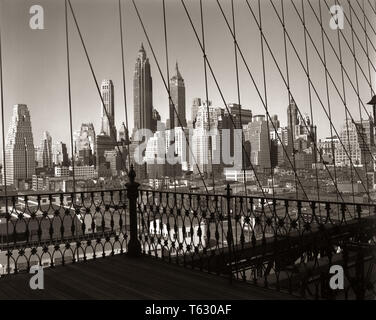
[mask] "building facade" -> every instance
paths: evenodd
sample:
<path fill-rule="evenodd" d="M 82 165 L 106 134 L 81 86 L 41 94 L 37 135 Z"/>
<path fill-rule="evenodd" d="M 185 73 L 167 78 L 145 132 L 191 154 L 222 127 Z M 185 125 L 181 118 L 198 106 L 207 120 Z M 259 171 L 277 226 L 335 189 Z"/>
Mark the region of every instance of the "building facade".
<path fill-rule="evenodd" d="M 143 45 L 141 45 L 141 48 L 138 53 L 138 57 L 136 62 L 134 74 L 134 84 L 133 88 L 134 98 L 134 127 L 137 131 L 137 129 L 147 129 L 152 130 L 152 114 L 153 110 L 152 87 L 152 83 L 151 70 L 149 60 L 146 55 Z"/>
<path fill-rule="evenodd" d="M 114 96 L 114 86 L 112 80 L 103 80 L 101 86 L 101 93 L 103 101 L 101 117 L 101 133 L 110 136 L 115 141 L 117 137 L 115 125 L 115 119 Z"/>
<path fill-rule="evenodd" d="M 6 175 L 6 185 L 15 185 L 17 188 L 18 182 L 23 181 L 31 180 L 33 175 L 35 174 L 35 154 L 32 130 L 30 113 L 27 106 L 22 104 L 18 104 L 13 106 L 13 113 L 6 142 L 5 151 Z"/>
<path fill-rule="evenodd" d="M 174 76 L 170 80 L 170 89 L 171 97 L 173 104 L 169 102 L 170 105 L 169 110 L 169 118 L 170 120 L 168 129 L 172 129 L 176 127 L 181 127 L 185 128 L 187 126 L 186 113 L 186 106 L 185 87 L 184 80 L 180 72 L 178 67 L 178 63 L 176 63 Z M 176 111 L 179 117 L 176 117 L 175 109 Z"/>
<path fill-rule="evenodd" d="M 41 157 L 42 167 L 45 168 L 52 169 L 53 167 L 53 162 L 52 143 L 52 139 L 49 133 L 50 132 L 45 131 L 43 134 L 43 137 L 41 141 L 39 152 L 41 153 Z"/>

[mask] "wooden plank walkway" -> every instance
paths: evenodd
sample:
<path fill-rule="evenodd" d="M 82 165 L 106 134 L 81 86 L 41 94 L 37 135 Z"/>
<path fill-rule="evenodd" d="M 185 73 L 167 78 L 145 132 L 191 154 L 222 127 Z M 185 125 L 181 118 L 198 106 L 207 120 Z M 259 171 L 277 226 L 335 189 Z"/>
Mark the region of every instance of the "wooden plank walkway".
<path fill-rule="evenodd" d="M 23 274 L 11 275 L 0 279 L 0 299 L 129 299 L 176 300 L 193 299 L 197 300 L 204 299 L 214 300 L 227 299 L 251 300 L 256 299 L 294 299 L 289 295 L 253 286 L 245 283 L 234 281 L 231 285 L 228 279 L 181 267 L 148 257 L 130 258 L 124 255 L 120 255 L 112 257 L 101 258 L 83 263 L 79 263 L 45 269 L 44 273 L 45 279 L 45 290 L 30 290 L 29 281 L 31 274 Z"/>

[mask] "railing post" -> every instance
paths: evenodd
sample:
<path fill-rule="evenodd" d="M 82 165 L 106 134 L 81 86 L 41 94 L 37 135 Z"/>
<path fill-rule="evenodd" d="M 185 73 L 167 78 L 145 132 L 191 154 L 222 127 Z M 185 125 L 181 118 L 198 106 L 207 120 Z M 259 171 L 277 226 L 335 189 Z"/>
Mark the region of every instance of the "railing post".
<path fill-rule="evenodd" d="M 126 185 L 127 193 L 127 197 L 129 200 L 129 205 L 130 227 L 130 239 L 128 245 L 128 250 L 127 255 L 133 257 L 137 257 L 141 255 L 141 245 L 138 239 L 137 213 L 137 207 L 138 189 L 140 185 L 139 183 L 135 182 L 136 174 L 133 165 L 131 165 L 129 173 L 128 172 L 129 181 Z"/>
<path fill-rule="evenodd" d="M 231 215 L 231 208 L 230 210 L 231 204 L 231 189 L 229 184 L 228 183 L 226 190 L 227 210 L 227 218 L 228 226 L 227 235 L 227 239 L 229 258 L 228 257 L 229 265 L 229 270 L 230 284 L 232 281 L 232 271 L 233 273 L 232 266 L 232 260 L 233 256 L 232 249 L 233 239 Z"/>

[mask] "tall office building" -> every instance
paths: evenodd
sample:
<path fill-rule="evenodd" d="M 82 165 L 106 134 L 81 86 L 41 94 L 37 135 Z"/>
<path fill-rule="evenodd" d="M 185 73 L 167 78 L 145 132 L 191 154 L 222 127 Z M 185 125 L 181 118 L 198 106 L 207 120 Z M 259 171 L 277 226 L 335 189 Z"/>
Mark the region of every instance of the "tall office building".
<path fill-rule="evenodd" d="M 248 123 L 252 122 L 253 115 L 251 110 L 243 108 L 240 104 L 230 103 L 232 104 L 228 104 L 228 111 L 227 108 L 224 111 L 224 116 L 228 116 L 230 121 L 231 125 L 235 127 L 235 129 L 241 129 L 243 125 L 247 125 Z"/>
<path fill-rule="evenodd" d="M 192 146 L 192 159 L 188 159 L 193 163 L 196 161 L 197 165 L 193 167 L 194 174 L 198 172 L 198 168 L 203 172 L 209 175 L 211 175 L 213 171 L 220 172 L 222 164 L 221 159 L 221 133 L 219 129 L 221 128 L 221 117 L 222 109 L 210 105 L 208 109 L 205 103 L 203 105 L 199 106 L 196 117 L 195 128 L 193 131 L 191 148 Z M 213 132 L 209 132 L 209 124 L 210 126 L 210 130 Z"/>
<path fill-rule="evenodd" d="M 367 134 L 364 127 L 359 123 L 355 123 L 351 120 L 347 120 L 343 126 L 340 135 L 340 139 L 343 143 L 338 145 L 335 151 L 335 161 L 337 165 L 344 166 L 351 166 L 351 163 L 355 165 L 363 165 L 369 161 L 369 154 L 367 151 L 367 147 L 366 143 L 367 139 Z M 352 160 L 350 162 L 349 156 Z"/>
<path fill-rule="evenodd" d="M 298 123 L 298 111 L 297 106 L 294 100 L 291 98 L 288 108 L 287 112 L 288 126 L 290 128 L 294 128 Z"/>
<path fill-rule="evenodd" d="M 201 103 L 201 98 L 195 98 L 193 101 L 191 111 L 191 119 L 192 123 L 195 122 L 199 107 L 201 106 L 202 102 Z"/>
<path fill-rule="evenodd" d="M 166 129 L 172 129 L 176 127 L 187 127 L 186 114 L 185 87 L 184 80 L 182 77 L 178 67 L 178 63 L 176 63 L 174 76 L 170 80 L 170 87 L 171 97 L 173 104 L 169 101 L 170 108 L 169 111 L 170 126 Z M 175 116 L 177 111 L 178 117 Z M 174 109 L 175 106 L 175 111 Z"/>
<path fill-rule="evenodd" d="M 148 129 L 150 129 L 154 132 L 156 132 L 158 128 L 158 122 L 162 121 L 161 120 L 161 117 L 159 113 L 156 109 L 153 108 L 152 112 L 151 127 Z"/>
<path fill-rule="evenodd" d="M 52 169 L 53 168 L 53 164 L 52 145 L 52 139 L 49 133 L 50 132 L 45 131 L 43 134 L 43 137 L 41 141 L 40 147 L 42 166 L 44 168 Z"/>
<path fill-rule="evenodd" d="M 13 106 L 13 113 L 10 126 L 8 133 L 5 149 L 6 175 L 7 185 L 13 185 L 18 186 L 18 181 L 25 181 L 31 179 L 35 172 L 35 154 L 32 131 L 30 114 L 27 105 L 19 104 Z"/>
<path fill-rule="evenodd" d="M 74 133 L 74 148 L 75 160 L 88 165 L 92 165 L 94 162 L 94 156 L 96 153 L 96 148 L 97 146 L 96 141 L 97 139 L 95 133 L 94 125 L 91 123 L 82 123 L 80 130 Z M 109 140 L 114 141 L 110 136 L 102 132 L 102 135 L 109 137 Z"/>
<path fill-rule="evenodd" d="M 152 88 L 152 83 L 151 70 L 149 60 L 146 55 L 143 45 L 141 45 L 141 48 L 138 53 L 138 57 L 136 62 L 134 74 L 134 129 L 147 129 L 152 130 L 152 117 L 153 111 Z"/>
<path fill-rule="evenodd" d="M 115 149 L 115 145 L 113 140 L 109 136 L 104 134 L 101 134 L 96 136 L 96 147 L 95 145 L 96 153 L 95 159 L 96 163 L 96 168 L 98 171 L 98 173 L 101 177 L 101 174 L 106 170 L 104 170 L 107 164 L 106 163 L 105 151 L 111 151 Z"/>
<path fill-rule="evenodd" d="M 114 119 L 115 119 L 114 100 L 114 88 L 112 80 L 103 80 L 101 86 L 101 92 L 103 100 L 104 105 L 102 106 L 101 123 L 101 132 L 109 136 L 114 139 L 117 137 Z"/>
<path fill-rule="evenodd" d="M 252 165 L 258 166 L 262 169 L 270 169 L 272 166 L 272 159 L 270 147 L 271 147 L 270 138 L 270 134 L 268 130 L 268 125 L 265 116 L 255 116 L 253 122 L 249 123 L 245 128 L 244 132 L 245 140 L 250 142 L 250 147 L 251 151 L 250 158 Z"/>
<path fill-rule="evenodd" d="M 62 142 L 58 142 L 53 145 L 53 163 L 58 166 L 62 166 L 67 167 L 69 164 L 69 158 L 66 144 Z"/>
<path fill-rule="evenodd" d="M 288 127 L 287 125 L 288 131 L 288 145 L 292 148 L 295 138 L 295 128 L 297 124 L 298 126 L 298 109 L 296 103 L 291 97 L 290 102 L 287 111 L 287 117 Z"/>

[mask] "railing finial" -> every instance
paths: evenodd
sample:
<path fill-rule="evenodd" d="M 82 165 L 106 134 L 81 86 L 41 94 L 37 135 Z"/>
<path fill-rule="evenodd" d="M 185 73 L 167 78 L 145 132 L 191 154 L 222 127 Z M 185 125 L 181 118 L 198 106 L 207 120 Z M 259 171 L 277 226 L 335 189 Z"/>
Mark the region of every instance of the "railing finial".
<path fill-rule="evenodd" d="M 133 183 L 135 182 L 136 174 L 135 169 L 134 171 L 134 166 L 135 165 L 131 164 L 130 169 L 128 174 L 129 180 L 132 184 Z"/>

